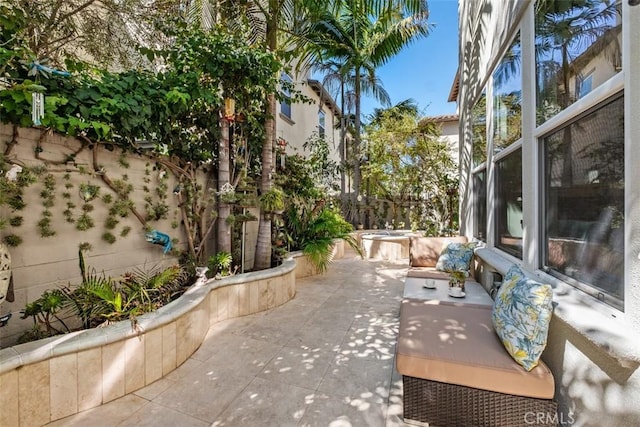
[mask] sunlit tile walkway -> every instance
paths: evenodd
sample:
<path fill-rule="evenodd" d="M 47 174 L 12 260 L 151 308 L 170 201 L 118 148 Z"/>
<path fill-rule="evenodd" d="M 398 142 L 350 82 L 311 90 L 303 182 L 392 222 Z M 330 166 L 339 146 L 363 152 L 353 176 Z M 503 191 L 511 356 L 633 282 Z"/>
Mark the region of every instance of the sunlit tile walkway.
<path fill-rule="evenodd" d="M 402 426 L 402 381 L 393 366 L 400 303 L 406 264 L 362 260 L 348 255 L 333 263 L 326 274 L 297 281 L 296 299 L 270 311 L 218 323 L 210 331 L 204 343 L 184 364 L 166 377 L 139 391 L 99 407 L 50 424 L 54 426 L 168 426 L 177 427 L 200 426 L 278 426 Z"/>

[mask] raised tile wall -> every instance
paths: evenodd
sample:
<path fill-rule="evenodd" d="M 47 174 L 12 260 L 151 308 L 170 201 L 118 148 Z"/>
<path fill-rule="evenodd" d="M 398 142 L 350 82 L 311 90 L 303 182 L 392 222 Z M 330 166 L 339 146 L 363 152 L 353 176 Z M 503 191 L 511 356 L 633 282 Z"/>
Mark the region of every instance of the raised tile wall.
<path fill-rule="evenodd" d="M 182 297 L 157 311 L 139 317 L 137 330 L 132 330 L 129 320 L 104 328 L 81 331 L 0 350 L 0 427 L 37 426 L 101 405 L 135 391 L 165 376 L 189 358 L 202 342 L 210 326 L 223 320 L 255 313 L 281 305 L 295 296 L 298 270 L 303 261 L 304 274 L 311 273 L 304 257 L 297 256 L 296 261 L 289 259 L 280 266 L 270 270 L 250 273 L 194 285 Z M 334 257 L 343 256 L 342 242 L 337 242 Z"/>

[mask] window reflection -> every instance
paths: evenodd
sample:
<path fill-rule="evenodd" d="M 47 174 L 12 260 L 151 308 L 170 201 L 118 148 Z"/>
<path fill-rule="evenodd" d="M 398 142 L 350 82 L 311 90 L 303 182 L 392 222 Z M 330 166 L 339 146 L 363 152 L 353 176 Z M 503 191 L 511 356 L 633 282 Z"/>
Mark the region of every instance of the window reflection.
<path fill-rule="evenodd" d="M 281 80 L 285 83 L 282 88 L 282 94 L 284 98 L 280 103 L 280 110 L 281 114 L 290 119 L 292 118 L 291 105 L 291 99 L 290 101 L 291 94 L 291 90 L 290 86 L 292 83 L 292 77 L 285 73 L 281 73 Z"/>
<path fill-rule="evenodd" d="M 521 111 L 522 101 L 521 56 L 520 33 L 518 33 L 493 74 L 493 152 L 498 152 L 520 139 L 521 135 Z"/>
<path fill-rule="evenodd" d="M 474 237 L 485 242 L 486 236 L 487 220 L 486 216 L 487 210 L 486 205 L 487 201 L 486 198 L 487 194 L 486 181 L 486 169 L 477 172 L 473 175 L 474 207 Z"/>
<path fill-rule="evenodd" d="M 619 72 L 621 68 L 621 5 L 619 1 L 611 0 L 583 0 L 579 2 L 539 0 L 536 3 L 536 32 L 535 36 L 537 81 L 537 125 L 541 124 L 579 99 L 584 96 Z"/>
<path fill-rule="evenodd" d="M 545 212 L 546 245 L 545 264 L 551 271 L 576 280 L 614 298 L 613 304 L 622 301 L 624 272 L 624 111 L 623 98 L 619 97 L 582 118 L 544 138 Z"/>
<path fill-rule="evenodd" d="M 496 237 L 496 246 L 501 249 L 519 258 L 522 258 L 522 233 L 523 225 L 522 221 L 523 217 L 522 212 L 522 150 L 518 149 L 496 162 L 497 182 Z"/>
<path fill-rule="evenodd" d="M 486 110 L 486 95 L 483 91 L 483 93 L 472 109 L 472 144 L 473 162 L 474 166 L 479 165 L 486 161 L 487 154 L 486 151 L 486 124 L 487 126 L 486 117 L 487 117 Z"/>

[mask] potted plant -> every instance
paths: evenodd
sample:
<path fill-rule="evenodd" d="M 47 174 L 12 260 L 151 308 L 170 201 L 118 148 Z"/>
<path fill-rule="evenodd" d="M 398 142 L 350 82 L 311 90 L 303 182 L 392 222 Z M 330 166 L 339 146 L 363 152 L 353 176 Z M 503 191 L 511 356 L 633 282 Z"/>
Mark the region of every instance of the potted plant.
<path fill-rule="evenodd" d="M 469 275 L 469 272 L 465 270 L 455 270 L 450 272 L 449 287 L 459 287 L 464 292 L 465 288 L 464 284 L 466 279 Z"/>
<path fill-rule="evenodd" d="M 281 214 L 284 212 L 285 204 L 285 195 L 283 191 L 276 187 L 273 187 L 268 191 L 262 194 L 259 199 L 261 208 L 265 212 L 270 213 Z"/>

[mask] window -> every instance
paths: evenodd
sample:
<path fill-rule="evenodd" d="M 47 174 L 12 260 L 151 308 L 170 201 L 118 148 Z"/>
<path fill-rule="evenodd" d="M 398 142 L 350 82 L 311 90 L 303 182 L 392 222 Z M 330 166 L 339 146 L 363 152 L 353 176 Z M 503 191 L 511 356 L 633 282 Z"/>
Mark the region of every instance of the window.
<path fill-rule="evenodd" d="M 485 242 L 486 238 L 487 220 L 486 211 L 487 202 L 486 181 L 486 168 L 477 172 L 473 176 L 473 187 L 474 195 L 473 199 L 474 207 L 474 237 Z"/>
<path fill-rule="evenodd" d="M 496 192 L 497 199 L 496 208 L 496 246 L 508 253 L 522 259 L 522 151 L 519 147 L 518 149 L 506 155 L 496 162 L 496 175 L 497 179 Z"/>
<path fill-rule="evenodd" d="M 483 93 L 472 109 L 472 141 L 473 165 L 477 166 L 485 162 L 487 157 L 486 148 L 487 148 L 486 141 L 486 134 L 487 130 L 486 125 L 486 95 L 483 91 Z"/>
<path fill-rule="evenodd" d="M 622 308 L 624 272 L 624 98 L 620 96 L 603 104 L 543 138 L 544 178 L 544 253 L 542 258 L 547 271 L 613 305 Z"/>
<path fill-rule="evenodd" d="M 289 119 L 292 119 L 291 103 L 290 99 L 291 95 L 291 91 L 292 79 L 288 74 L 282 73 L 281 77 L 282 83 L 282 95 L 286 98 L 280 102 L 280 110 L 281 114 Z"/>
<path fill-rule="evenodd" d="M 325 120 L 326 120 L 324 111 L 320 110 L 318 113 L 318 125 L 319 137 L 324 139 L 325 135 Z"/>
<path fill-rule="evenodd" d="M 576 80 L 578 85 L 576 89 L 576 93 L 578 93 L 578 98 L 581 98 L 588 94 L 592 89 L 593 78 L 593 74 L 591 73 L 584 77 L 580 77 Z"/>
<path fill-rule="evenodd" d="M 537 104 L 537 125 L 541 124 L 564 109 L 619 72 L 622 64 L 621 57 L 621 1 L 566 2 L 539 0 L 536 3 L 535 31 Z M 581 85 L 579 81 L 581 74 L 586 76 Z M 585 70 L 594 70 L 590 74 L 586 75 Z"/>
<path fill-rule="evenodd" d="M 493 74 L 493 153 L 498 152 L 520 139 L 521 135 L 522 87 L 521 69 L 520 65 L 521 57 L 520 32 L 518 33 Z"/>

